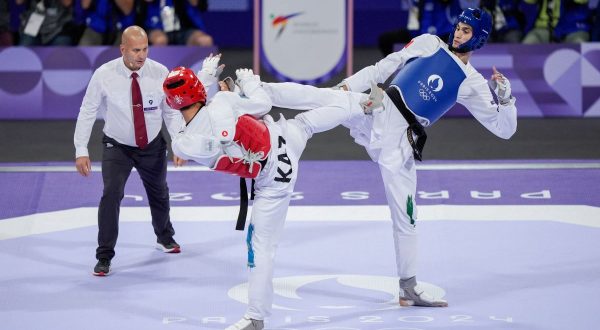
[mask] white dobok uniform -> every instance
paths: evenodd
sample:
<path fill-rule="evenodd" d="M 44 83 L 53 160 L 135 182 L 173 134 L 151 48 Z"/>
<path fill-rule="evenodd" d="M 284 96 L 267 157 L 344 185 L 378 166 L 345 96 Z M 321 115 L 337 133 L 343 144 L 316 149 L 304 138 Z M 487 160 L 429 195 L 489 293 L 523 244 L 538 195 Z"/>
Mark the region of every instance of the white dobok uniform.
<path fill-rule="evenodd" d="M 245 317 L 261 321 L 270 314 L 273 297 L 272 279 L 273 275 L 273 263 L 277 246 L 282 232 L 291 196 L 297 177 L 299 159 L 306 145 L 307 140 L 315 133 L 330 129 L 355 116 L 365 116 L 360 109 L 352 113 L 347 100 L 345 105 L 336 105 L 302 113 L 289 121 L 282 117 L 276 122 L 267 113 L 271 108 L 271 100 L 257 82 L 255 87 L 244 90 L 246 97 L 230 92 L 218 92 L 195 116 L 172 142 L 173 151 L 177 156 L 212 168 L 217 171 L 222 171 L 248 178 L 255 178 L 255 196 L 247 234 L 249 275 L 249 303 Z M 257 127 L 261 129 L 252 131 Z"/>
<path fill-rule="evenodd" d="M 398 70 L 390 86 L 399 91 L 405 104 L 422 126 L 429 126 L 457 102 L 464 105 L 477 120 L 490 131 L 499 137 L 509 139 L 516 130 L 516 110 L 514 97 L 503 105 L 499 104 L 482 75 L 476 71 L 470 63 L 465 64 L 449 51 L 447 44 L 435 36 L 426 34 L 416 38 L 405 48 L 389 55 L 372 66 L 366 67 L 344 81 L 351 91 L 361 92 L 371 88 L 371 82 L 383 83 Z M 413 151 L 407 137 L 408 123 L 385 92 L 383 102 L 384 112 L 374 112 L 372 116 L 356 117 L 342 123 L 347 127 L 357 143 L 365 147 L 373 161 L 378 163 L 383 179 L 386 196 L 392 217 L 398 276 L 403 279 L 416 276 L 417 240 L 415 222 L 417 216 L 415 200 L 417 179 Z M 335 104 L 340 100 L 339 91 L 289 83 L 262 84 L 271 97 L 273 105 L 285 108 L 303 110 Z M 359 101 L 366 99 L 365 93 L 347 92 L 355 101 L 349 105 L 354 108 L 360 108 Z"/>

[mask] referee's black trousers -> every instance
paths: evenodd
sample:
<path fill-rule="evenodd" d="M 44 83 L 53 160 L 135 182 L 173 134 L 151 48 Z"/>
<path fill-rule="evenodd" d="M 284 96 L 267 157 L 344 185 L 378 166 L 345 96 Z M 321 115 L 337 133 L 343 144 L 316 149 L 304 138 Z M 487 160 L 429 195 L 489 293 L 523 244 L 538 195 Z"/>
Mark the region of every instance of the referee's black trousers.
<path fill-rule="evenodd" d="M 158 240 L 166 244 L 170 243 L 173 239 L 174 231 L 169 214 L 170 209 L 169 198 L 169 192 L 166 180 L 167 168 L 167 147 L 164 138 L 160 134 L 143 149 L 120 144 L 115 140 L 105 135 L 103 139 L 102 175 L 104 184 L 103 195 L 100 202 L 98 214 L 98 247 L 96 251 L 96 259 L 105 258 L 112 259 L 115 254 L 115 247 L 118 235 L 120 206 L 124 195 L 124 189 L 132 168 L 136 168 L 143 183 L 147 195 L 152 217 L 152 224 Z"/>

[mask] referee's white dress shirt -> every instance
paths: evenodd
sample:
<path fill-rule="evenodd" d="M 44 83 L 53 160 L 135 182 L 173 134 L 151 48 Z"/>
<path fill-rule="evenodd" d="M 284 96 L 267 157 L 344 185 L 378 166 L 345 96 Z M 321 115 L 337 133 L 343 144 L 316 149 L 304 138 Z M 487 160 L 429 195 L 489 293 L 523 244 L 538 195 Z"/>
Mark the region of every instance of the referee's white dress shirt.
<path fill-rule="evenodd" d="M 135 142 L 131 91 L 132 71 L 126 67 L 122 57 L 120 57 L 104 64 L 95 71 L 89 83 L 81 106 L 76 125 L 74 140 L 76 151 L 76 157 L 89 156 L 87 147 L 95 120 L 99 110 L 105 121 L 103 132 L 109 137 L 124 145 L 137 146 Z M 169 71 L 165 66 L 148 58 L 138 72 L 138 80 L 142 94 L 145 120 L 149 143 L 155 139 L 160 132 L 163 118 L 172 140 L 182 128 L 184 124 L 183 118 L 180 112 L 169 107 L 166 103 L 162 85 Z"/>

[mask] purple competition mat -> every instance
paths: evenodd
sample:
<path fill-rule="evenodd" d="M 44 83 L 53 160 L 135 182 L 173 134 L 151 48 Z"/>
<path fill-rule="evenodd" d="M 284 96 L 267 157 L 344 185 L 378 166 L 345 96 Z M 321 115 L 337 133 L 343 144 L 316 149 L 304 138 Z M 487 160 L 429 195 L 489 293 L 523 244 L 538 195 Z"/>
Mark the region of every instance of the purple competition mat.
<path fill-rule="evenodd" d="M 418 195 L 420 243 L 419 281 L 449 300 L 449 308 L 402 308 L 397 305 L 397 283 L 390 222 L 378 167 L 369 161 L 304 161 L 276 260 L 274 309 L 265 329 L 365 330 L 452 329 L 596 329 L 600 323 L 600 303 L 595 299 L 600 293 L 600 199 L 600 163 L 591 161 L 481 162 L 425 162 L 419 165 Z M 244 315 L 247 287 L 245 234 L 234 230 L 239 195 L 237 178 L 190 166 L 167 173 L 171 194 L 171 215 L 183 253 L 169 256 L 156 250 L 146 197 L 137 173 L 131 173 L 121 211 L 120 233 L 111 275 L 105 279 L 91 276 L 96 245 L 96 213 L 101 191 L 101 173 L 96 171 L 88 178 L 79 177 L 71 163 L 33 164 L 3 164 L 0 168 L 0 263 L 0 318 L 3 329 L 223 329 Z"/>

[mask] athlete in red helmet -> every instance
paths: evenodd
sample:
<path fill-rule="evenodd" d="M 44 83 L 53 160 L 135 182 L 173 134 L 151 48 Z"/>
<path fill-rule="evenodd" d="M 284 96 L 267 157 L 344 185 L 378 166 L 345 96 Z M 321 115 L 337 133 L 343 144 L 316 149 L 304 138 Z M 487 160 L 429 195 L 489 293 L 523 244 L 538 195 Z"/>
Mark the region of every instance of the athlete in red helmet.
<path fill-rule="evenodd" d="M 180 110 L 184 107 L 198 102 L 205 106 L 207 97 L 206 91 L 192 70 L 180 66 L 171 71 L 163 83 L 163 88 L 168 88 L 170 93 L 166 95 L 166 101 L 168 105 L 174 109 Z"/>
<path fill-rule="evenodd" d="M 217 86 L 220 55 L 210 56 L 204 62 L 199 75 L 203 77 L 203 85 L 190 69 L 179 67 L 170 72 L 163 85 L 168 104 L 172 107 L 181 111 L 187 126 L 172 142 L 173 152 L 185 160 L 193 160 L 218 172 L 223 172 L 254 180 L 255 196 L 247 234 L 249 277 L 249 305 L 243 318 L 227 329 L 259 330 L 264 328 L 264 318 L 270 314 L 273 297 L 272 277 L 274 255 L 283 227 L 297 175 L 299 159 L 308 139 L 315 133 L 330 129 L 351 118 L 365 115 L 360 108 L 348 109 L 342 106 L 325 107 L 305 112 L 288 121 L 282 117 L 275 122 L 267 113 L 271 110 L 271 100 L 263 89 L 259 77 L 248 69 L 236 70 L 236 83 L 244 97 L 236 92 L 229 91 L 225 84 L 220 85 L 225 89 L 207 97 L 204 86 Z M 236 229 L 244 230 L 245 216 L 242 211 Z M 247 192 L 242 191 L 239 196 L 247 196 Z"/>

